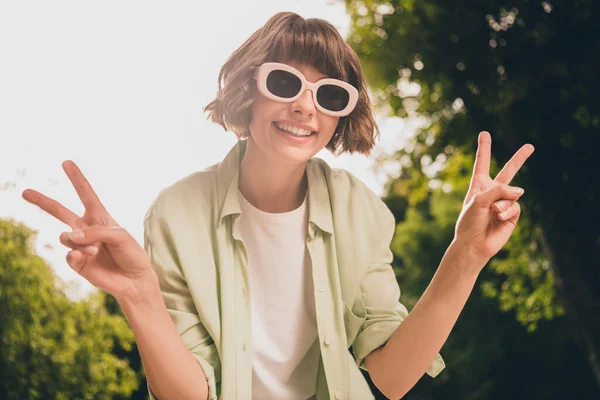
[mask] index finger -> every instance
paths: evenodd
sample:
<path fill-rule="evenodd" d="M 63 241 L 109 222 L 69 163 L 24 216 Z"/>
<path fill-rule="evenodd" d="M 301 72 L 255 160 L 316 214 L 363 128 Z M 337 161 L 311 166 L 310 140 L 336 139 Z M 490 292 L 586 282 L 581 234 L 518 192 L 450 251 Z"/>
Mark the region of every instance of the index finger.
<path fill-rule="evenodd" d="M 525 162 L 531 155 L 535 150 L 534 146 L 530 144 L 526 144 L 520 148 L 506 164 L 498 174 L 494 180 L 494 181 L 505 184 L 509 184 Z"/>
<path fill-rule="evenodd" d="M 473 171 L 473 176 L 486 174 L 484 175 L 489 176 L 491 153 L 491 137 L 488 131 L 482 131 L 478 138 L 478 150 L 477 148 L 475 163 Z"/>
<path fill-rule="evenodd" d="M 66 224 L 73 229 L 77 228 L 76 223 L 79 219 L 79 216 L 65 207 L 57 201 L 48 197 L 37 191 L 30 189 L 26 189 L 22 194 L 23 199 L 35 205 Z"/>
<path fill-rule="evenodd" d="M 86 210 L 105 210 L 97 195 L 77 165 L 72 160 L 67 160 L 62 163 L 63 169 L 72 183 Z"/>

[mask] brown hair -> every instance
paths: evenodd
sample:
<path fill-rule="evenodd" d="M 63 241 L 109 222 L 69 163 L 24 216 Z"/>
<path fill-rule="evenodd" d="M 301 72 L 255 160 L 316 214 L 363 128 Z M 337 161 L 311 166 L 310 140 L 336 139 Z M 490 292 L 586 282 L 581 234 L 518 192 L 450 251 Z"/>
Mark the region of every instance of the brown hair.
<path fill-rule="evenodd" d="M 334 134 L 326 147 L 336 156 L 345 152 L 369 155 L 379 134 L 379 130 L 374 118 L 364 79 L 361 72 L 359 59 L 354 51 L 329 22 L 316 18 L 305 19 L 299 15 L 291 12 L 280 12 L 271 17 L 265 24 L 251 35 L 227 60 L 220 70 L 217 96 L 203 110 L 208 113 L 208 118 L 219 124 L 226 130 L 232 130 L 240 139 L 248 137 L 252 106 L 256 92 L 256 84 L 252 77 L 254 72 L 263 62 L 294 62 L 311 65 L 325 75 L 348 82 L 358 89 L 359 97 L 356 107 L 350 115 L 340 118 Z"/>

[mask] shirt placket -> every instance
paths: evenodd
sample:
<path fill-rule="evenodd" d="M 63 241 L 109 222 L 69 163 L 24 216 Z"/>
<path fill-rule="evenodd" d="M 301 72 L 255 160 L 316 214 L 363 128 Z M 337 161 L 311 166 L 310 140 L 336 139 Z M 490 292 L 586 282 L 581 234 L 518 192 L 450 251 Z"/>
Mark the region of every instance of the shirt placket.
<path fill-rule="evenodd" d="M 329 398 L 338 400 L 347 399 L 348 375 L 348 367 L 346 359 L 345 337 L 340 337 L 340 332 L 344 333 L 343 320 L 337 319 L 339 305 L 336 301 L 337 295 L 336 282 L 331 281 L 332 274 L 328 273 L 326 266 L 327 262 L 323 239 L 320 231 L 309 223 L 309 233 L 306 243 L 313 267 L 313 280 L 315 291 L 315 304 L 320 350 L 329 392 Z"/>
<path fill-rule="evenodd" d="M 251 387 L 252 379 L 252 353 L 250 289 L 247 272 L 248 258 L 246 247 L 239 233 L 237 224 L 241 215 L 235 215 L 233 223 L 233 231 L 235 258 L 236 259 L 233 278 L 236 296 L 235 297 L 235 328 L 236 368 L 237 398 L 250 398 L 252 389 Z M 229 277 L 222 277 L 223 280 Z"/>

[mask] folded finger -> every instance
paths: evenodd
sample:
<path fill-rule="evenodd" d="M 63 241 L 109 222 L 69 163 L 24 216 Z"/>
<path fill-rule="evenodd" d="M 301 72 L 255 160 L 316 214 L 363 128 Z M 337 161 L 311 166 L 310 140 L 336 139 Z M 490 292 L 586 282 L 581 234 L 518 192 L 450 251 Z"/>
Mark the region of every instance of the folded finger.
<path fill-rule="evenodd" d="M 493 207 L 495 211 L 500 212 L 504 211 L 513 204 L 520 199 L 521 195 L 520 195 L 514 200 L 503 199 L 496 201 L 493 205 Z"/>
<path fill-rule="evenodd" d="M 504 211 L 513 204 L 514 204 L 516 200 L 500 200 L 496 202 L 495 202 L 493 206 L 495 211 L 500 212 Z"/>
<path fill-rule="evenodd" d="M 68 251 L 66 258 L 66 260 L 70 267 L 74 270 L 79 273 L 82 269 L 85 262 L 85 257 L 80 250 L 73 250 L 69 252 Z"/>
<path fill-rule="evenodd" d="M 514 203 L 505 210 L 498 215 L 498 217 L 502 220 L 507 220 L 517 215 L 520 210 L 520 205 L 516 202 L 512 202 Z"/>
<path fill-rule="evenodd" d="M 504 211 L 509 205 L 509 201 L 505 200 L 500 200 L 496 202 L 495 202 L 493 206 L 495 211 L 500 212 Z"/>
<path fill-rule="evenodd" d="M 78 250 L 88 255 L 93 255 L 97 254 L 98 250 L 97 245 L 83 245 L 75 244 L 69 237 L 69 232 L 63 232 L 59 237 L 59 241 L 64 245 L 74 250 Z"/>
<path fill-rule="evenodd" d="M 488 208 L 493 207 L 496 202 L 503 200 L 516 201 L 524 194 L 524 189 L 519 187 L 512 186 L 505 184 L 495 184 L 493 187 L 483 192 L 477 194 L 473 197 L 476 204 L 480 207 L 490 209 Z"/>
<path fill-rule="evenodd" d="M 98 242 L 102 242 L 108 245 L 117 246 L 122 245 L 132 238 L 125 229 L 119 226 L 113 226 L 109 227 L 101 226 L 94 226 L 81 229 L 77 229 L 69 233 L 68 234 L 69 240 L 80 245 L 89 245 Z"/>

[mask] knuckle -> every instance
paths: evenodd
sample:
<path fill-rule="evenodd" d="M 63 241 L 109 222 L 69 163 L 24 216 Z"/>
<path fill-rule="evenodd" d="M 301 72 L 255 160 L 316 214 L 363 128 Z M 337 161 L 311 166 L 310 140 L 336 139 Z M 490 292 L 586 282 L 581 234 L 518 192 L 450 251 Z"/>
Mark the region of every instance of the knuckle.
<path fill-rule="evenodd" d="M 520 208 L 519 204 L 515 202 L 509 209 L 510 209 L 510 212 L 513 216 L 519 213 L 520 212 Z"/>
<path fill-rule="evenodd" d="M 72 267 L 74 266 L 73 254 L 73 250 L 72 250 L 67 253 L 66 258 L 67 263 Z"/>
<path fill-rule="evenodd" d="M 62 233 L 59 237 L 59 239 L 60 243 L 68 247 L 74 248 L 74 245 L 70 240 L 67 233 Z"/>
<path fill-rule="evenodd" d="M 84 249 L 85 253 L 89 255 L 94 255 L 96 254 L 98 249 L 97 248 L 96 246 L 91 245 L 84 247 Z"/>
<path fill-rule="evenodd" d="M 121 241 L 125 241 L 129 239 L 131 236 L 128 231 L 124 228 L 119 226 L 119 227 L 115 228 L 117 229 L 118 238 L 119 237 Z"/>

